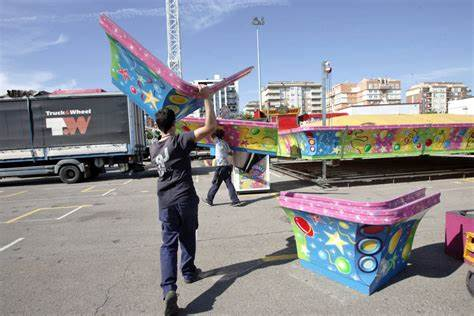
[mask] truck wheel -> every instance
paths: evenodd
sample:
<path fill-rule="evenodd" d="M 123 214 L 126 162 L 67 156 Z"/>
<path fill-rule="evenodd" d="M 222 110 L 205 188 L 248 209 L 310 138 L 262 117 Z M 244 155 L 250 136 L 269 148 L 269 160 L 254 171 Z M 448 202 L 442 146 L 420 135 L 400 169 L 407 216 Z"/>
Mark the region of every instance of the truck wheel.
<path fill-rule="evenodd" d="M 83 177 L 83 175 L 77 166 L 71 165 L 66 165 L 62 167 L 61 167 L 59 171 L 59 176 L 62 182 L 69 184 L 75 183 L 80 181 Z"/>

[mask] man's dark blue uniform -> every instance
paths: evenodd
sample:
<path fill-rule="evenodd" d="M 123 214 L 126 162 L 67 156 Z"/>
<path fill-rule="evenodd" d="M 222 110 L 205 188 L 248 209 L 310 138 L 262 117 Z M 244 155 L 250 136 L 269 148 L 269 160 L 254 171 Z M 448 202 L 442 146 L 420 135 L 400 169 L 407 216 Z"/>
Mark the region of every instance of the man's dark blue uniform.
<path fill-rule="evenodd" d="M 191 283 L 199 280 L 199 271 L 195 266 L 196 242 L 196 231 L 198 227 L 198 208 L 199 200 L 192 180 L 190 153 L 198 141 L 211 135 L 215 130 L 217 124 L 213 106 L 211 100 L 211 95 L 207 87 L 199 85 L 199 98 L 204 99 L 205 118 L 203 126 L 199 127 L 193 131 L 179 134 L 176 133 L 176 117 L 174 112 L 168 108 L 160 109 L 155 115 L 156 124 L 163 138 L 150 147 L 150 154 L 153 164 L 157 167 L 158 176 L 157 187 L 159 218 L 162 226 L 162 245 L 160 251 L 161 273 L 161 283 L 165 308 L 163 312 L 165 316 L 177 315 L 179 310 L 177 302 L 178 298 L 176 291 L 177 271 L 177 261 L 178 243 L 181 247 L 181 271 L 186 283 Z"/>
<path fill-rule="evenodd" d="M 177 260 L 178 242 L 181 247 L 181 271 L 185 279 L 190 279 L 198 272 L 194 263 L 196 250 L 196 231 L 198 227 L 198 205 L 199 201 L 193 183 L 191 171 L 191 162 L 189 154 L 195 145 L 195 139 L 193 131 L 171 136 L 151 146 L 151 157 L 158 170 L 158 180 L 157 187 L 159 216 L 162 226 L 162 245 L 160 251 L 161 270 L 162 278 L 161 286 L 165 298 L 167 291 L 176 291 L 177 271 Z"/>

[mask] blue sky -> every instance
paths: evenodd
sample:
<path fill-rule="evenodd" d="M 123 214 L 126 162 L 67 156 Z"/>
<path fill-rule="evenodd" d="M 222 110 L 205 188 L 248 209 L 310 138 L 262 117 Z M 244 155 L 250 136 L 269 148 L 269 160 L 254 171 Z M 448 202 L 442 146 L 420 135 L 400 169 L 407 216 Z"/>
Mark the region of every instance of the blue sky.
<path fill-rule="evenodd" d="M 255 29 L 250 23 L 253 16 L 264 16 L 266 22 L 261 33 L 262 84 L 278 80 L 305 80 L 320 81 L 319 67 L 321 59 L 330 59 L 333 65 L 333 84 L 348 81 L 358 81 L 363 78 L 387 76 L 401 80 L 404 88 L 419 81 L 462 81 L 472 88 L 474 84 L 473 53 L 473 0 L 220 0 L 181 0 L 182 54 L 184 79 L 188 80 L 210 78 L 214 73 L 230 74 L 247 66 L 256 64 Z M 111 83 L 109 71 L 110 60 L 108 42 L 98 22 L 98 13 L 106 11 L 117 22 L 159 58 L 166 62 L 166 29 L 163 0 L 0 0 L 0 94 L 8 88 L 41 89 L 102 87 L 107 90 L 117 90 Z M 241 108 L 247 101 L 257 99 L 257 78 L 255 72 L 240 81 Z"/>

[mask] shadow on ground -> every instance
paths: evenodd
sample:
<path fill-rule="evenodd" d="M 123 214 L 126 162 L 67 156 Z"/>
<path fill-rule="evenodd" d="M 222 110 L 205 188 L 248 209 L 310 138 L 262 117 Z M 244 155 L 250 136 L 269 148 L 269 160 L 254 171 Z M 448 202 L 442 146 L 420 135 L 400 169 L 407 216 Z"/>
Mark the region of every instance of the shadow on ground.
<path fill-rule="evenodd" d="M 271 184 L 271 191 L 276 192 L 293 190 L 314 186 L 314 185 L 315 184 L 310 181 L 304 180 L 289 180 L 285 181 L 281 181 L 277 182 Z"/>
<path fill-rule="evenodd" d="M 216 167 L 205 167 L 207 166 L 201 167 L 195 167 L 193 166 L 192 170 L 192 174 L 195 175 L 206 175 L 212 173 L 214 173 L 216 169 Z"/>
<path fill-rule="evenodd" d="M 254 271 L 267 268 L 272 266 L 283 265 L 296 259 L 296 246 L 294 237 L 288 237 L 286 240 L 286 247 L 273 253 L 266 255 L 264 259 L 257 259 L 238 263 L 207 271 L 202 273 L 203 278 L 219 275 L 223 276 L 207 290 L 192 301 L 181 312 L 184 314 L 190 314 L 208 312 L 212 310 L 214 304 L 219 296 L 225 292 L 237 279 L 245 276 Z"/>
<path fill-rule="evenodd" d="M 457 260 L 445 254 L 444 249 L 444 243 L 436 243 L 434 244 L 426 245 L 413 250 L 409 259 L 407 267 L 392 279 L 385 285 L 379 291 L 386 287 L 414 276 L 420 276 L 430 278 L 444 278 L 449 276 L 455 272 L 464 262 L 461 260 Z"/>

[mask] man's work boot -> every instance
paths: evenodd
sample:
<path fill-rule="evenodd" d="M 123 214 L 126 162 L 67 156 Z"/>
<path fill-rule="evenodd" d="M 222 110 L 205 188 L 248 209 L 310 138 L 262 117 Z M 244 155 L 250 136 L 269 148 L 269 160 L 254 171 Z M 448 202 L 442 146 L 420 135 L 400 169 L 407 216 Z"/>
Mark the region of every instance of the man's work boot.
<path fill-rule="evenodd" d="M 183 276 L 184 280 L 185 283 L 189 284 L 193 283 L 202 279 L 202 276 L 200 275 L 202 271 L 201 269 L 197 268 L 194 273 L 190 274 L 192 275 Z"/>
<path fill-rule="evenodd" d="M 168 291 L 165 297 L 165 310 L 164 315 L 167 316 L 174 316 L 178 315 L 179 307 L 178 309 L 177 300 L 177 295 L 175 291 Z"/>

